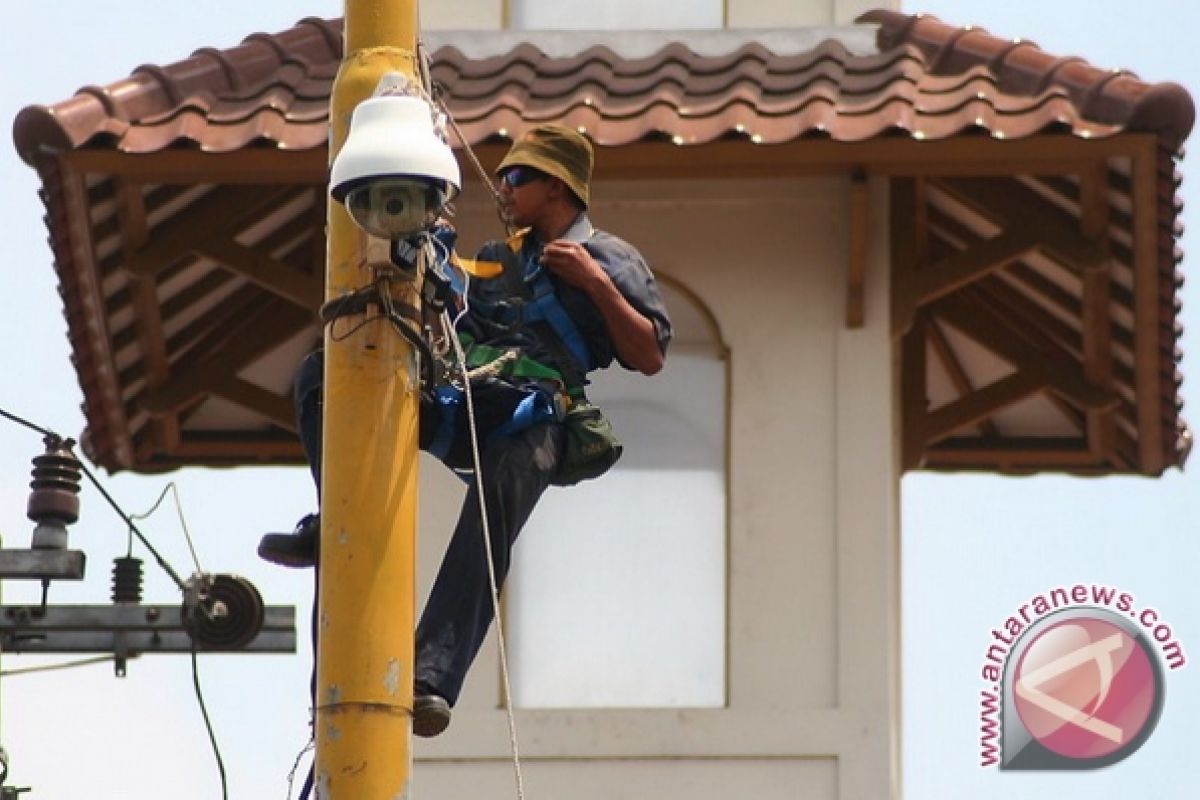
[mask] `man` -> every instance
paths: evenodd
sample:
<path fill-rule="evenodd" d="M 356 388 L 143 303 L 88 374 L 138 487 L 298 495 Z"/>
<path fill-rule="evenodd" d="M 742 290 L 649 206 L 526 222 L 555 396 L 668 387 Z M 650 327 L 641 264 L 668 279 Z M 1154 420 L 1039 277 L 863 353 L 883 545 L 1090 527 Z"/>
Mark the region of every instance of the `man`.
<path fill-rule="evenodd" d="M 497 581 L 502 583 L 508 571 L 511 547 L 544 491 L 557 477 L 563 456 L 565 431 L 560 409 L 568 396 L 579 402 L 588 371 L 609 366 L 614 358 L 625 367 L 651 376 L 661 369 L 672 329 L 655 280 L 638 251 L 621 239 L 593 228 L 587 215 L 594 151 L 585 136 L 558 125 L 538 125 L 517 140 L 498 168 L 503 215 L 511 227 L 524 229 L 508 241 L 487 243 L 477 258 L 503 266 L 497 277 L 472 282 L 459 334 L 473 353 L 510 352 L 500 378 L 471 384 L 482 423 L 480 465 Z M 493 611 L 476 484 L 472 482 L 416 633 L 414 734 L 433 737 L 445 729 L 469 668 L 492 621 Z M 319 486 L 321 361 L 316 353 L 301 366 L 296 389 L 301 436 Z M 294 534 L 267 534 L 258 549 L 264 559 L 292 567 L 315 564 L 318 522 L 315 516 L 304 519 Z M 422 405 L 421 445 L 455 468 L 470 467 L 460 419 L 453 423 L 450 438 L 439 436 L 447 418 L 434 404 Z M 524 398 L 534 398 L 540 412 L 516 425 L 514 411 Z"/>

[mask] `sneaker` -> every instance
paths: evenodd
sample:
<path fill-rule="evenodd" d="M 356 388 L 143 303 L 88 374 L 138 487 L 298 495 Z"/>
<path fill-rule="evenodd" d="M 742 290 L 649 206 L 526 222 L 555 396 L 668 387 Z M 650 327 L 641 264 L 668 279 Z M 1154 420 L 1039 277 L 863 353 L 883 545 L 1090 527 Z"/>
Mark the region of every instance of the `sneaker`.
<path fill-rule="evenodd" d="M 417 736 L 427 738 L 438 736 L 448 727 L 451 717 L 451 711 L 448 702 L 443 698 L 435 694 L 427 694 L 421 693 L 414 696 L 413 713 L 413 733 Z"/>
<path fill-rule="evenodd" d="M 268 533 L 262 537 L 257 550 L 259 556 L 270 563 L 293 568 L 315 567 L 320 528 L 320 518 L 318 514 L 310 514 L 301 519 L 293 533 Z"/>

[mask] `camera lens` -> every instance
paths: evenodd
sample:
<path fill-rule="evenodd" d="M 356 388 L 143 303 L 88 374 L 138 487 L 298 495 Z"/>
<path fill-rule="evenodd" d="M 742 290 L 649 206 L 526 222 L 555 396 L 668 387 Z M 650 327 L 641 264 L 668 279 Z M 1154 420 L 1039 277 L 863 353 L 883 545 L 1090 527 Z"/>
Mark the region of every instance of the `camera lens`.
<path fill-rule="evenodd" d="M 366 183 L 350 191 L 345 200 L 346 208 L 359 226 L 374 236 L 390 239 L 402 238 L 432 225 L 445 201 L 445 186 L 439 181 L 409 177 L 389 177 Z"/>

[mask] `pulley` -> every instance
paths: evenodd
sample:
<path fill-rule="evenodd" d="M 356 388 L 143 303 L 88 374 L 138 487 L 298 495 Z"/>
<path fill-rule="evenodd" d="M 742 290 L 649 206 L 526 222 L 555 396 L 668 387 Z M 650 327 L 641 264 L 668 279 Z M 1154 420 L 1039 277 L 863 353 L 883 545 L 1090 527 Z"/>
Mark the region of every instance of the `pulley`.
<path fill-rule="evenodd" d="M 265 607 L 259 591 L 244 577 L 229 575 L 195 575 L 189 580 L 183 610 L 183 621 L 186 630 L 199 649 L 211 649 L 234 650 L 243 648 L 257 637 L 262 628 L 265 616 Z"/>

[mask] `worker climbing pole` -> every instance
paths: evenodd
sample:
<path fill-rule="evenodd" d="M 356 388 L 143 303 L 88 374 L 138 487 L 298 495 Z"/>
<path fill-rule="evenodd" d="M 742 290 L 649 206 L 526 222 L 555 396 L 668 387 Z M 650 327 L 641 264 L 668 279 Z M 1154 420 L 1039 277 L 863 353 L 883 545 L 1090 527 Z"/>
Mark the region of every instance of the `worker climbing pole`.
<path fill-rule="evenodd" d="M 601 476 L 622 452 L 607 423 L 586 397 L 587 373 L 617 362 L 648 375 L 661 369 L 672 328 L 650 269 L 631 245 L 592 226 L 587 215 L 594 153 L 581 131 L 558 124 L 535 124 L 518 137 L 496 170 L 498 210 L 513 236 L 485 244 L 474 262 L 457 257 L 447 205 L 462 182 L 441 123 L 454 120 L 436 101 L 417 43 L 417 14 L 413 0 L 346 0 L 344 59 L 331 100 L 329 247 L 324 351 L 305 358 L 297 378 L 298 422 L 306 453 L 322 485 L 319 540 L 310 514 L 292 534 L 266 534 L 259 545 L 260 556 L 287 567 L 318 566 L 317 667 L 314 690 L 316 762 L 308 783 L 321 800 L 392 800 L 410 797 L 411 736 L 435 737 L 446 730 L 469 668 L 494 618 L 514 541 L 546 488 Z M 471 482 L 419 625 L 414 626 L 414 566 L 418 445 Z M 508 714 L 518 799 L 524 795 L 511 705 Z M 460 134 L 460 144 L 486 186 L 491 181 Z M 503 639 L 496 620 L 503 678 L 507 684 Z"/>

